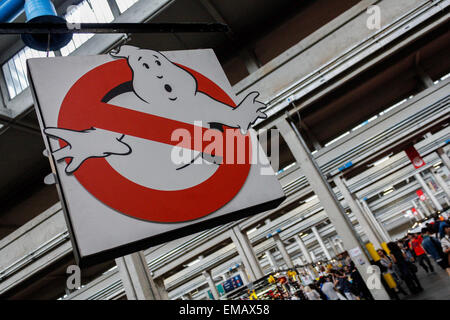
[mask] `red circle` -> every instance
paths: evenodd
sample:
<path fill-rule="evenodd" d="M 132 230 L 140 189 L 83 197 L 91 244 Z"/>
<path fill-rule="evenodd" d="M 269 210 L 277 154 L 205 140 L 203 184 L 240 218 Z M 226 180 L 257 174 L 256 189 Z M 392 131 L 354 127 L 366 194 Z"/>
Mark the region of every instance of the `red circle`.
<path fill-rule="evenodd" d="M 183 222 L 203 217 L 221 208 L 233 198 L 239 192 L 247 178 L 250 168 L 250 163 L 238 164 L 221 164 L 213 175 L 202 183 L 186 189 L 171 191 L 164 191 L 145 187 L 137 184 L 123 176 L 112 168 L 105 158 L 89 158 L 73 174 L 82 186 L 92 195 L 106 205 L 124 214 L 140 219 L 157 222 Z M 120 59 L 100 65 L 83 75 L 71 88 L 66 95 L 60 108 L 57 127 L 74 130 L 85 130 L 92 127 L 92 119 L 89 119 L 90 108 L 101 100 L 106 94 L 119 85 L 132 80 L 132 73 L 125 59 Z M 196 71 L 180 65 L 196 78 L 199 90 L 222 102 L 230 104 L 232 100 L 218 85 Z M 250 144 L 246 144 L 247 152 L 251 152 Z M 65 145 L 64 141 L 60 140 L 60 147 Z M 70 158 L 65 160 L 70 163 Z"/>

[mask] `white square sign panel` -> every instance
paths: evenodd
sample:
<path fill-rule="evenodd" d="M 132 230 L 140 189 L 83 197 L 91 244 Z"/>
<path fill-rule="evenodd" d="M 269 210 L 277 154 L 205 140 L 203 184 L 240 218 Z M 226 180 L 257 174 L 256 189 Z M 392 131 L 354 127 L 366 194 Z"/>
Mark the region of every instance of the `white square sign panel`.
<path fill-rule="evenodd" d="M 129 46 L 123 46 L 109 55 L 61 57 L 28 59 L 28 67 L 37 113 L 51 164 L 54 171 L 77 262 L 82 265 L 88 265 L 123 255 L 276 207 L 284 200 L 285 195 L 265 155 L 259 152 L 257 138 L 247 130 L 259 118 L 265 118 L 265 105 L 257 100 L 258 92 L 251 93 L 241 100 L 237 99 L 213 51 L 209 49 L 163 52 Z"/>

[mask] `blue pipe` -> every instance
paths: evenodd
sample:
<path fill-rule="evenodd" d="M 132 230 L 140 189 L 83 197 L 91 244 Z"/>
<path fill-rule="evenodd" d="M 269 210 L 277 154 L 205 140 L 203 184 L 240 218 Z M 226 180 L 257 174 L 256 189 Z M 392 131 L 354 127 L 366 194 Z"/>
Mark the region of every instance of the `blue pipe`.
<path fill-rule="evenodd" d="M 25 10 L 27 22 L 36 23 L 66 23 L 65 19 L 57 16 L 57 13 L 51 0 L 0 0 L 0 22 L 10 22 L 12 21 Z M 48 35 L 42 34 L 22 34 L 21 37 L 26 45 L 34 49 L 42 51 L 51 50 L 57 50 L 65 46 L 72 38 L 72 34 L 52 34 L 49 39 Z"/>
<path fill-rule="evenodd" d="M 35 22 L 43 21 L 48 22 L 53 22 L 47 19 L 47 17 L 57 16 L 57 14 L 53 4 L 50 0 L 27 0 L 24 5 L 27 21 L 33 20 Z"/>
<path fill-rule="evenodd" d="M 24 10 L 24 8 L 25 0 L 2 0 L 4 1 L 0 1 L 0 22 L 11 22 L 17 18 Z"/>

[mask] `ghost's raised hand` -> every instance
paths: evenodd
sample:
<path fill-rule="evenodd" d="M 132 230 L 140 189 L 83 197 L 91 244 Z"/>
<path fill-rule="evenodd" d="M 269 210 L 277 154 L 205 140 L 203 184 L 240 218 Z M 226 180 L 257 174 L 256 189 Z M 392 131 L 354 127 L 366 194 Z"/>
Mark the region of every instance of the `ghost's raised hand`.
<path fill-rule="evenodd" d="M 106 157 L 112 154 L 121 155 L 126 155 L 131 153 L 131 148 L 121 140 L 125 136 L 122 134 L 100 129 L 92 128 L 87 130 L 79 131 L 57 128 L 46 128 L 44 131 L 46 135 L 57 139 L 61 139 L 68 143 L 67 145 L 53 152 L 53 155 L 56 161 L 59 161 L 66 158 L 72 158 L 71 162 L 65 168 L 66 173 L 70 174 L 77 170 L 82 164 L 86 160 L 90 158 Z"/>
<path fill-rule="evenodd" d="M 264 119 L 268 117 L 262 110 L 266 108 L 265 104 L 256 100 L 259 95 L 259 92 L 251 92 L 244 98 L 234 111 L 237 113 L 236 121 L 236 125 L 241 129 L 241 132 L 245 133 L 249 129 L 251 125 L 255 123 L 258 118 Z"/>

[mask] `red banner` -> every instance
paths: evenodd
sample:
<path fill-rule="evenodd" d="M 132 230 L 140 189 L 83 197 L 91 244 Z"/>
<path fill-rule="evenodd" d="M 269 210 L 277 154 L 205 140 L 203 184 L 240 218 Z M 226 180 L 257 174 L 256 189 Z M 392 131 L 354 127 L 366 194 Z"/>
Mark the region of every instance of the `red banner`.
<path fill-rule="evenodd" d="M 410 160 L 416 169 L 417 169 L 425 165 L 426 164 L 417 151 L 414 146 L 410 146 L 404 150 Z"/>
<path fill-rule="evenodd" d="M 425 201 L 427 198 L 426 196 L 421 189 L 420 189 L 416 191 L 416 193 L 421 201 Z"/>

